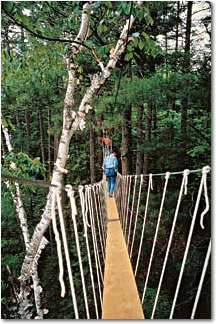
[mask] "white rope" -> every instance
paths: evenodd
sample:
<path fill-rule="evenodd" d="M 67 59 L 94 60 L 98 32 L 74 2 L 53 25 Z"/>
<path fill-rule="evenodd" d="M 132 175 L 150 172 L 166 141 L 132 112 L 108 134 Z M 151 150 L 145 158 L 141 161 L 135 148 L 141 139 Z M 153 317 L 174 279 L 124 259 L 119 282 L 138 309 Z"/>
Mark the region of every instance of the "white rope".
<path fill-rule="evenodd" d="M 93 217 L 94 219 L 93 213 L 93 209 L 91 197 L 90 193 L 91 189 L 91 185 L 87 185 L 86 188 L 88 195 L 89 210 L 91 225 L 91 229 L 93 245 L 94 253 L 96 268 L 97 277 L 98 281 L 99 293 L 100 300 L 102 305 L 101 287 L 100 282 L 99 270 L 101 271 L 100 267 L 100 263 L 98 261 L 97 249 L 96 240 L 96 236 L 94 222 Z M 102 279 L 103 281 L 102 271 L 101 274 Z"/>
<path fill-rule="evenodd" d="M 174 232 L 175 227 L 178 214 L 182 198 L 183 190 L 184 188 L 184 192 L 185 196 L 187 193 L 187 189 L 189 170 L 186 170 L 188 169 L 184 170 L 182 182 L 180 190 L 177 204 L 174 216 L 172 227 L 170 234 L 168 243 L 166 253 L 164 260 L 163 267 L 161 273 L 160 279 L 158 287 L 157 292 L 155 299 L 152 313 L 151 318 L 152 320 L 154 317 L 154 316 L 159 295 L 162 283 L 165 270 L 167 262 L 170 249 Z"/>
<path fill-rule="evenodd" d="M 73 278 L 71 267 L 71 265 L 69 253 L 67 242 L 65 227 L 62 208 L 61 202 L 60 193 L 61 192 L 59 188 L 57 188 L 56 191 L 57 204 L 59 217 L 61 230 L 65 254 L 67 267 L 68 271 L 70 286 L 71 290 L 72 298 L 74 309 L 75 315 L 75 319 L 79 319 L 78 311 L 77 306 L 76 296 L 74 287 Z"/>
<path fill-rule="evenodd" d="M 89 191 L 85 190 L 84 198 L 85 204 L 85 215 L 84 213 L 85 217 L 85 222 L 88 227 L 91 227 L 90 223 L 89 225 L 88 216 L 89 209 L 88 200 L 88 192 Z M 85 187 L 86 189 L 86 186 Z"/>
<path fill-rule="evenodd" d="M 97 200 L 96 195 L 96 187 L 94 186 L 92 186 L 93 193 L 95 206 L 96 213 L 97 223 L 98 231 L 100 240 L 100 244 L 103 258 L 103 260 L 105 260 L 105 256 L 104 249 L 103 239 L 102 237 L 100 224 L 98 212 Z"/>
<path fill-rule="evenodd" d="M 90 201 L 92 212 L 91 216 L 92 218 L 93 231 L 95 240 L 96 254 L 98 262 L 99 270 L 101 277 L 102 283 L 103 281 L 103 275 L 102 271 L 101 262 L 99 254 L 98 242 L 97 237 L 96 227 L 94 214 L 93 201 L 91 190 L 94 192 L 94 188 L 91 184 L 89 191 L 90 197 Z"/>
<path fill-rule="evenodd" d="M 53 229 L 57 246 L 57 251 L 59 267 L 59 280 L 61 288 L 61 297 L 64 297 L 65 295 L 65 286 L 63 278 L 64 272 L 63 260 L 62 256 L 61 247 L 61 243 L 58 230 L 57 228 L 55 212 L 56 200 L 56 192 L 57 191 L 53 190 L 53 197 L 51 205 L 51 213 Z"/>
<path fill-rule="evenodd" d="M 122 201 L 121 220 L 120 218 L 122 229 L 124 225 L 124 205 L 126 193 L 126 182 L 127 176 L 125 176 L 122 181 L 122 193 L 125 193 L 123 194 L 122 195 Z"/>
<path fill-rule="evenodd" d="M 116 200 L 116 201 L 118 212 L 120 212 L 120 204 L 119 200 L 120 202 L 119 196 L 120 198 L 120 192 L 119 188 L 122 176 L 118 173 L 117 174 L 116 184 L 115 186 L 114 193 Z"/>
<path fill-rule="evenodd" d="M 204 166 L 202 170 L 203 178 L 204 191 L 206 206 L 205 210 L 203 211 L 200 217 L 200 225 L 202 229 L 204 229 L 203 220 L 205 215 L 209 210 L 209 201 L 207 187 L 207 173 L 210 172 L 210 167 L 208 166 Z"/>
<path fill-rule="evenodd" d="M 135 219 L 135 223 L 134 228 L 132 240 L 130 254 L 130 259 L 132 256 L 132 254 L 134 242 L 135 235 L 137 224 L 137 219 L 139 210 L 140 200 L 142 187 L 143 181 L 143 177 L 141 174 L 140 183 L 138 197 L 137 203 L 137 207 Z"/>
<path fill-rule="evenodd" d="M 90 319 L 88 304 L 87 297 L 85 281 L 84 276 L 83 267 L 82 263 L 80 247 L 78 234 L 77 227 L 76 218 L 77 212 L 76 203 L 74 195 L 74 192 L 71 185 L 67 185 L 65 188 L 66 191 L 70 200 L 71 208 L 71 214 L 73 223 L 75 238 L 78 256 L 80 272 L 81 272 L 81 278 L 83 291 L 85 306 L 86 311 L 87 319 Z"/>
<path fill-rule="evenodd" d="M 143 222 L 141 237 L 139 248 L 138 254 L 137 261 L 135 269 L 135 277 L 136 275 L 139 263 L 141 251 L 143 241 L 145 225 L 146 221 L 148 206 L 150 193 L 150 189 L 153 190 L 152 179 L 152 175 L 150 175 L 149 179 L 147 195 L 146 201 L 145 212 Z"/>
<path fill-rule="evenodd" d="M 129 248 L 130 233 L 131 229 L 132 218 L 134 205 L 135 196 L 136 186 L 137 180 L 137 176 L 135 176 L 135 180 L 133 194 L 132 205 L 130 217 L 129 229 L 128 234 L 127 247 Z"/>
<path fill-rule="evenodd" d="M 131 185 L 131 181 L 132 177 L 130 174 L 129 179 L 129 187 L 127 199 L 126 212 L 126 219 L 124 231 L 125 238 L 126 238 L 127 226 L 128 220 L 128 216 L 129 212 L 128 214 L 129 204 L 130 199 Z"/>
<path fill-rule="evenodd" d="M 87 226 L 86 224 L 86 230 L 84 235 L 86 243 L 87 252 L 89 265 L 91 281 L 93 294 L 95 308 L 96 314 L 96 318 L 98 319 L 99 317 L 98 312 L 97 301 L 95 291 L 94 279 L 93 275 L 91 259 L 90 252 L 88 237 Z M 82 214 L 83 222 L 85 225 L 86 219 L 86 210 L 84 209 L 82 209 Z M 81 185 L 79 191 L 80 197 L 80 199 L 83 193 L 83 185 L 81 188 Z M 88 200 L 86 205 L 87 206 L 88 204 Z M 84 204 L 86 202 L 85 200 Z"/>
<path fill-rule="evenodd" d="M 129 178 L 128 174 L 125 179 L 125 185 L 124 194 L 123 198 L 124 196 L 123 211 L 123 224 L 122 228 L 124 232 L 124 230 L 126 221 L 127 214 L 126 216 L 127 210 L 127 205 L 128 191 L 129 187 L 128 186 Z"/>
<path fill-rule="evenodd" d="M 102 205 L 101 201 L 100 188 L 99 189 L 100 185 L 98 185 L 96 186 L 98 193 L 97 192 L 98 200 L 99 212 L 100 216 L 99 217 L 102 230 L 103 237 L 104 247 L 105 247 L 106 238 L 106 234 L 105 234 L 106 232 L 105 227 L 104 216 L 102 212 L 102 208 L 101 205 Z"/>
<path fill-rule="evenodd" d="M 125 208 L 127 197 L 127 180 L 128 176 L 127 175 L 123 178 L 122 191 L 122 229 L 124 228 L 125 218 Z"/>
<path fill-rule="evenodd" d="M 166 192 L 168 181 L 171 173 L 167 172 L 165 178 L 165 182 L 161 204 L 158 219 L 157 225 L 154 238 L 151 254 L 146 278 L 145 283 L 144 289 L 142 297 L 142 303 L 143 303 L 147 286 L 149 276 L 152 262 L 154 251 L 156 243 L 159 226 L 163 208 Z"/>
<path fill-rule="evenodd" d="M 195 314 L 200 295 L 206 272 L 208 265 L 209 260 L 211 252 L 211 241 L 210 239 L 208 249 L 204 263 L 204 264 L 200 280 L 196 296 L 192 311 L 191 318 L 192 319 L 194 319 Z"/>
<path fill-rule="evenodd" d="M 203 185 L 205 178 L 204 173 L 205 175 L 206 169 L 203 168 L 202 172 L 203 174 L 201 180 L 199 189 L 195 206 L 194 213 L 192 219 L 191 226 L 189 232 L 188 238 L 185 250 L 183 259 L 179 276 L 177 285 L 173 302 L 171 310 L 170 317 L 168 317 L 172 320 L 178 294 L 183 274 L 187 256 L 189 249 L 192 236 L 196 218 L 198 210 L 202 192 Z"/>
<path fill-rule="evenodd" d="M 118 191 L 119 191 L 119 217 L 121 225 L 122 227 L 123 223 L 123 217 L 122 213 L 123 215 L 122 204 L 122 199 L 123 195 L 122 197 L 123 182 L 124 180 L 122 179 L 124 179 L 122 176 L 120 183 Z"/>

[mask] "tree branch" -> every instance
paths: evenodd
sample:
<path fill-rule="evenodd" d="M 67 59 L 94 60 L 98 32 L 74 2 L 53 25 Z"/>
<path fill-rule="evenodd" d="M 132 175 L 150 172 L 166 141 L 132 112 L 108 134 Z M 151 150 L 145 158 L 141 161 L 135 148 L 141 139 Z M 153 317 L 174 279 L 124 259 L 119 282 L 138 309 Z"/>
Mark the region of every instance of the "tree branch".
<path fill-rule="evenodd" d="M 19 22 L 3 8 L 2 7 L 2 11 L 18 26 L 23 28 L 30 33 L 36 37 L 40 39 L 46 40 L 48 41 L 59 42 L 72 43 L 80 45 L 86 48 L 91 51 L 92 51 L 91 47 L 90 47 L 85 44 L 75 40 L 64 39 L 54 38 L 49 37 L 42 35 L 40 35 L 33 31 L 28 27 L 24 25 L 25 24 Z"/>
<path fill-rule="evenodd" d="M 191 124 L 189 122 L 188 125 L 196 131 L 200 136 L 202 138 L 211 146 L 211 140 L 206 137 L 201 131 Z"/>

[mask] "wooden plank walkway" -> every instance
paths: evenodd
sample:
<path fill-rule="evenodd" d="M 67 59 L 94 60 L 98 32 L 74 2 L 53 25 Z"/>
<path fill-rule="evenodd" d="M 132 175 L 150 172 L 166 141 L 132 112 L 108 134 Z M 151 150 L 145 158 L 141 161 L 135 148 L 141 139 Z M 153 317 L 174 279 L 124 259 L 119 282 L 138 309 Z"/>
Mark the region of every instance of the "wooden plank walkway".
<path fill-rule="evenodd" d="M 106 250 L 106 256 L 104 280 L 103 302 L 102 313 L 102 319 L 144 319 L 144 315 L 135 280 L 127 249 L 121 226 L 114 197 L 113 198 L 107 198 L 107 212 L 108 216 Z"/>

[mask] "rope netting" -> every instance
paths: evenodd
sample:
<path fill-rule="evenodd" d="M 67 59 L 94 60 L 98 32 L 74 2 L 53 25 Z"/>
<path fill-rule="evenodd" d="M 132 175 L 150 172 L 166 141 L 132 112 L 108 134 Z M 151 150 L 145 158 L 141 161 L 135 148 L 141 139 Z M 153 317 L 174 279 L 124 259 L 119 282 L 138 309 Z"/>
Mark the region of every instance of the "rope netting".
<path fill-rule="evenodd" d="M 206 273 L 210 268 L 209 262 L 211 247 L 211 240 L 210 219 L 204 217 L 209 211 L 209 204 L 207 180 L 207 176 L 211 168 L 207 166 L 197 170 L 187 170 L 172 173 L 140 175 L 123 175 L 118 174 L 115 189 L 115 197 L 121 223 L 141 300 L 144 307 L 145 318 L 158 318 L 181 318 L 183 312 L 186 318 L 195 318 L 198 302 L 202 296 L 203 284 Z M 149 180 L 144 182 L 144 176 Z M 157 311 L 161 316 L 157 317 Z"/>

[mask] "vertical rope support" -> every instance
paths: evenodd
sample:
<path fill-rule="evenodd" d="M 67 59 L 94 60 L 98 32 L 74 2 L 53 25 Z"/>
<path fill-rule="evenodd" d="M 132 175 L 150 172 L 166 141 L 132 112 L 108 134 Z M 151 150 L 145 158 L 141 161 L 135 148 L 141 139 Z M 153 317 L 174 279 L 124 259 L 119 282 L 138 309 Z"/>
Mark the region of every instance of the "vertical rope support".
<path fill-rule="evenodd" d="M 205 276 L 208 265 L 209 260 L 211 252 L 211 241 L 210 239 L 208 249 L 204 263 L 204 264 L 200 280 L 196 296 L 192 311 L 191 318 L 191 319 L 195 319 L 194 318 L 196 311 L 197 306 L 200 296 L 200 294 L 202 289 L 203 283 Z"/>
<path fill-rule="evenodd" d="M 132 256 L 132 254 L 134 242 L 135 234 L 137 225 L 138 211 L 139 213 L 140 200 L 142 187 L 143 181 L 143 175 L 141 175 L 140 180 L 139 192 L 138 194 L 137 207 L 135 219 L 134 229 L 133 234 L 130 253 L 130 259 Z"/>
<path fill-rule="evenodd" d="M 129 205 L 130 197 L 131 189 L 131 185 L 132 175 L 129 175 L 129 187 L 127 199 L 126 210 L 126 220 L 125 222 L 124 235 L 126 239 L 127 230 L 128 216 L 129 212 L 128 214 Z"/>
<path fill-rule="evenodd" d="M 64 221 L 62 208 L 61 203 L 60 195 L 61 189 L 59 188 L 57 188 L 56 193 L 57 203 L 59 216 L 60 224 L 62 235 L 63 242 L 66 260 L 67 267 L 69 278 L 70 286 L 71 290 L 72 298 L 74 309 L 75 315 L 75 319 L 79 319 L 77 304 L 75 290 L 73 281 L 73 277 L 71 268 L 71 264 L 70 259 L 69 252 L 66 235 L 65 226 Z"/>
<path fill-rule="evenodd" d="M 158 220 L 155 233 L 152 249 L 151 253 L 150 260 L 149 264 L 146 278 L 145 283 L 144 289 L 142 297 L 142 303 L 143 303 L 147 286 L 149 276 L 152 263 L 153 256 L 156 243 L 158 231 L 159 229 L 160 221 L 162 213 L 164 203 L 166 192 L 168 182 L 170 174 L 171 173 L 167 172 L 165 178 L 165 182 L 162 199 L 159 213 Z"/>
<path fill-rule="evenodd" d="M 129 243 L 130 237 L 131 227 L 133 215 L 134 204 L 135 198 L 136 187 L 137 181 L 137 175 L 135 175 L 135 179 L 134 186 L 133 195 L 132 204 L 130 216 L 130 220 L 128 233 L 127 246 L 129 250 Z"/>
<path fill-rule="evenodd" d="M 152 174 L 150 174 L 149 179 L 147 195 L 145 209 L 144 217 L 143 222 L 141 237 L 138 253 L 136 265 L 135 270 L 135 276 L 136 276 L 139 263 L 141 251 L 143 241 L 145 225 L 146 221 L 147 214 L 148 208 L 149 199 L 150 193 L 150 189 L 153 190 L 152 181 Z"/>
<path fill-rule="evenodd" d="M 87 205 L 88 206 L 87 196 L 86 194 L 84 198 L 83 190 L 83 186 L 80 186 L 79 192 L 80 196 L 80 198 L 84 203 L 84 208 L 82 208 L 82 213 L 83 223 L 86 224 L 85 227 L 84 235 L 86 243 L 87 252 L 88 258 L 89 267 L 90 271 L 91 282 L 92 286 L 93 296 L 95 308 L 96 316 L 97 320 L 99 318 L 97 302 L 95 291 L 95 289 L 93 273 L 91 259 L 90 250 L 89 245 L 87 227 L 86 220 L 88 209 Z"/>
<path fill-rule="evenodd" d="M 71 208 L 71 213 L 74 230 L 75 236 L 76 246 L 78 255 L 79 265 L 81 276 L 82 285 L 84 298 L 86 313 L 87 319 L 90 319 L 88 304 L 87 297 L 85 281 L 84 276 L 82 261 L 80 247 L 78 234 L 77 227 L 76 218 L 77 212 L 75 199 L 74 194 L 74 192 L 71 185 L 67 185 L 65 189 L 66 189 L 68 196 L 70 200 Z"/>
<path fill-rule="evenodd" d="M 195 207 L 192 219 L 191 226 L 189 232 L 188 238 L 186 246 L 182 263 L 179 276 L 177 285 L 173 302 L 171 310 L 170 317 L 168 318 L 172 319 L 173 317 L 175 307 L 179 291 L 183 274 L 186 261 L 189 249 L 192 236 L 196 218 L 200 201 L 202 192 L 203 186 L 205 179 L 206 179 L 205 174 L 210 171 L 210 168 L 204 167 L 202 170 L 202 176 L 198 193 Z"/>
<path fill-rule="evenodd" d="M 124 208 L 125 192 L 126 176 L 123 176 L 122 179 L 122 195 L 121 204 L 122 202 L 121 207 L 121 220 L 120 218 L 122 228 L 123 228 L 124 218 Z"/>
<path fill-rule="evenodd" d="M 102 283 L 103 281 L 103 276 L 101 268 L 101 266 L 98 249 L 97 238 L 95 223 L 94 214 L 93 204 L 92 193 L 92 189 L 93 189 L 91 185 L 89 187 L 89 204 L 91 208 L 90 209 L 91 225 L 92 231 L 93 245 L 94 243 L 95 257 L 96 265 L 99 270 L 101 277 Z M 98 290 L 100 290 L 100 296 L 101 294 L 101 289 Z M 102 297 L 101 299 L 101 305 L 102 303 Z M 99 283 L 99 288 L 100 288 L 100 284 Z"/>
<path fill-rule="evenodd" d="M 92 187 L 90 184 L 88 187 L 88 195 L 90 210 L 91 227 L 92 233 L 93 245 L 95 258 L 97 275 L 98 279 L 99 294 L 101 303 L 102 306 L 102 298 L 101 291 L 100 278 L 99 273 L 101 276 L 102 282 L 103 280 L 103 276 L 102 272 L 101 267 L 98 250 L 98 246 L 97 243 L 95 226 L 93 210 L 92 197 L 91 192 Z M 99 268 L 99 272 L 98 270 Z"/>
<path fill-rule="evenodd" d="M 170 234 L 166 252 L 162 269 L 159 283 L 156 295 L 152 313 L 151 318 L 152 320 L 154 317 L 154 316 L 159 295 L 162 283 L 165 270 L 167 262 L 170 249 L 174 232 L 175 227 L 178 214 L 182 198 L 183 193 L 183 189 L 185 189 L 183 194 L 187 194 L 187 187 L 189 171 L 188 169 L 184 170 L 182 182 L 180 190 L 177 204 L 175 212 L 172 226 Z"/>
<path fill-rule="evenodd" d="M 129 175 L 125 176 L 125 183 L 124 194 L 123 198 L 124 196 L 123 211 L 123 222 L 122 227 L 123 231 L 124 231 L 126 219 L 127 204 L 128 190 L 128 182 L 129 176 L 127 176 Z"/>
<path fill-rule="evenodd" d="M 56 189 L 54 189 L 53 192 L 53 197 L 51 205 L 52 224 L 56 242 L 57 246 L 57 251 L 59 267 L 59 280 L 61 288 L 61 297 L 64 297 L 65 295 L 65 286 L 63 278 L 64 272 L 63 261 L 61 249 L 61 243 L 57 226 L 56 221 L 55 209 L 56 205 Z"/>
<path fill-rule="evenodd" d="M 99 217 L 101 229 L 103 240 L 104 250 L 105 248 L 105 244 L 106 240 L 105 231 L 104 221 L 104 217 L 102 213 L 101 207 L 100 194 L 99 190 L 99 186 L 97 183 L 96 188 L 98 201 Z"/>
<path fill-rule="evenodd" d="M 118 209 L 120 221 L 121 223 L 121 214 L 122 210 L 121 210 L 122 194 L 122 186 L 123 176 L 120 176 L 119 180 L 118 193 Z"/>
<path fill-rule="evenodd" d="M 99 191 L 99 195 L 101 210 L 101 219 L 103 222 L 103 226 L 105 242 L 106 242 L 106 225 L 105 221 L 107 217 L 106 202 L 105 186 L 104 186 L 103 182 L 100 182 L 98 185 Z"/>
<path fill-rule="evenodd" d="M 122 224 L 122 220 L 123 222 L 122 218 L 123 216 L 122 217 L 123 212 L 122 207 L 122 198 L 123 180 L 124 182 L 123 178 L 125 177 L 121 176 L 121 180 L 119 186 L 119 215 L 121 226 Z"/>
<path fill-rule="evenodd" d="M 105 260 L 105 255 L 104 248 L 105 246 L 103 244 L 103 240 L 101 230 L 99 218 L 98 211 L 98 209 L 96 195 L 96 187 L 94 186 L 92 186 L 93 193 L 94 199 L 95 208 L 96 214 L 97 224 L 100 241 L 100 243 L 102 254 L 103 260 Z"/>
<path fill-rule="evenodd" d="M 99 296 L 101 304 L 102 304 L 101 289 L 100 284 L 100 280 L 98 268 L 99 268 L 97 256 L 95 240 L 95 236 L 93 220 L 92 210 L 90 194 L 91 189 L 91 185 L 86 185 L 85 188 L 86 188 L 87 196 L 87 202 L 89 210 L 89 214 L 91 226 L 91 230 L 93 246 L 94 255 L 96 270 L 97 280 L 98 282 Z"/>

